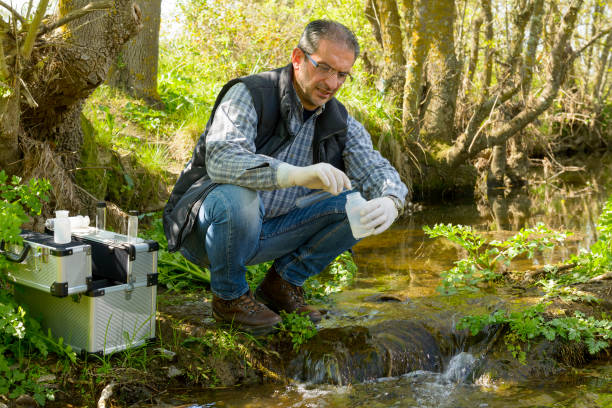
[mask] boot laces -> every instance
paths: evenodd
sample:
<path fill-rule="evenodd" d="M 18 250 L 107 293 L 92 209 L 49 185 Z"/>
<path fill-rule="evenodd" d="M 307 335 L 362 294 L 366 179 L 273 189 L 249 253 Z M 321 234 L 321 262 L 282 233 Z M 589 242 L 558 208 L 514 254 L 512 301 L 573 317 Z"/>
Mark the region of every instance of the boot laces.
<path fill-rule="evenodd" d="M 251 314 L 264 310 L 264 305 L 258 302 L 252 297 L 251 293 L 248 293 L 248 294 L 240 299 L 239 307 L 243 308 L 243 309 L 248 311 Z"/>

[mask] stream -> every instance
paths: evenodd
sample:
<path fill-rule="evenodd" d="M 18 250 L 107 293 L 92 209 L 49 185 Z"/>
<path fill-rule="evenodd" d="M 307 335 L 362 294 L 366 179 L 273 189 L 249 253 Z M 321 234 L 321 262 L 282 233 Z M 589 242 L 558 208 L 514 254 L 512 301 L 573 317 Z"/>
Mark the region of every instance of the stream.
<path fill-rule="evenodd" d="M 559 262 L 580 250 L 589 248 L 597 239 L 596 220 L 610 192 L 610 166 L 601 169 L 567 174 L 567 182 L 559 179 L 552 183 L 533 183 L 521 193 L 509 196 L 490 196 L 485 200 L 446 204 L 425 205 L 381 235 L 365 239 L 354 247 L 354 258 L 359 270 L 355 281 L 348 289 L 332 295 L 326 318 L 318 325 L 319 335 L 306 345 L 300 356 L 288 364 L 290 376 L 296 381 L 289 385 L 267 385 L 194 392 L 176 396 L 164 402 L 169 406 L 194 407 L 339 407 L 499 408 L 506 407 L 612 407 L 612 360 L 601 361 L 551 375 L 528 375 L 520 371 L 502 381 L 493 381 L 479 370 L 485 345 L 495 333 L 488 333 L 478 341 L 468 341 L 468 337 L 453 329 L 459 319 L 466 314 L 486 313 L 499 304 L 522 306 L 532 303 L 536 297 L 531 289 L 511 287 L 484 289 L 474 294 L 444 296 L 435 291 L 440 282 L 440 272 L 451 268 L 456 260 L 466 255 L 463 250 L 442 239 L 430 239 L 423 233 L 422 226 L 443 223 L 470 225 L 489 239 L 503 239 L 512 236 L 521 228 L 544 222 L 549 228 L 574 232 L 563 246 L 537 255 L 533 261 L 536 266 Z M 530 260 L 513 261 L 513 269 L 533 267 Z"/>

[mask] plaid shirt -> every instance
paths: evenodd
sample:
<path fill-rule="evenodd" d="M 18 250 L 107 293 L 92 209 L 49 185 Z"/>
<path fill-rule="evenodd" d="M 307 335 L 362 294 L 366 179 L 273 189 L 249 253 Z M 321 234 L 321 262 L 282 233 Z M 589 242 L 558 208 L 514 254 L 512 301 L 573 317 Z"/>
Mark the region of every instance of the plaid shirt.
<path fill-rule="evenodd" d="M 313 191 L 299 186 L 282 189 L 278 185 L 276 175 L 278 166 L 284 162 L 301 167 L 313 164 L 312 145 L 316 118 L 325 107 L 320 107 L 309 119 L 303 122 L 303 109 L 298 101 L 290 115 L 289 130 L 292 135 L 291 141 L 273 157 L 253 153 L 257 150 L 254 143 L 257 133 L 257 116 L 250 93 L 244 84 L 238 83 L 229 90 L 218 107 L 206 140 L 206 160 L 207 172 L 215 183 L 232 184 L 258 190 L 265 209 L 265 218 L 271 218 L 285 214 L 295 208 L 296 199 Z M 366 200 L 391 194 L 403 201 L 408 191 L 395 169 L 373 147 L 370 136 L 363 126 L 349 115 L 346 145 L 343 154 L 346 172 L 354 189 L 361 191 Z M 294 90 L 295 101 L 299 100 Z"/>

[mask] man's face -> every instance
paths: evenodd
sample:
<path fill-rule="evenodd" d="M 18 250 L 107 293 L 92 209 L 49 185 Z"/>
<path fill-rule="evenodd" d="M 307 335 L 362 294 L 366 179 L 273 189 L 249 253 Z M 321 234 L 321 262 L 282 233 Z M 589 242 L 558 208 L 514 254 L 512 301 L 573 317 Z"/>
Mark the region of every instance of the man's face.
<path fill-rule="evenodd" d="M 355 61 L 354 55 L 354 51 L 350 49 L 344 44 L 322 39 L 316 52 L 310 55 L 316 64 L 326 65 L 332 69 L 333 75 L 321 73 L 321 70 L 316 68 L 305 53 L 299 48 L 294 49 L 292 55 L 292 63 L 294 71 L 294 86 L 304 108 L 309 110 L 313 110 L 323 105 L 333 97 L 345 81 L 336 72 L 345 73 L 349 73 Z"/>

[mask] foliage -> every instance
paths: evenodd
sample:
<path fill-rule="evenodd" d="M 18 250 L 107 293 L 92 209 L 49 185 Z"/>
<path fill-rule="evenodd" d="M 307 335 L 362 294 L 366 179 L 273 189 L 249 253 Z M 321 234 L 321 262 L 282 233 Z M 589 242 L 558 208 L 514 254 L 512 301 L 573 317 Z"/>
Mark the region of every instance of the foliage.
<path fill-rule="evenodd" d="M 457 329 L 468 329 L 472 335 L 475 335 L 488 325 L 506 325 L 510 333 L 506 335 L 507 349 L 522 363 L 526 363 L 526 353 L 521 344 L 526 344 L 528 350 L 530 345 L 530 341 L 540 336 L 544 336 L 548 341 L 553 341 L 557 338 L 578 342 L 583 341 L 587 346 L 590 354 L 595 354 L 610 345 L 612 338 L 612 320 L 605 318 L 599 320 L 592 317 L 586 317 L 581 313 L 576 311 L 573 317 L 563 317 L 546 320 L 544 316 L 546 306 L 550 303 L 541 303 L 521 311 L 511 312 L 507 310 L 499 310 L 490 315 L 466 316 L 457 325 Z"/>
<path fill-rule="evenodd" d="M 545 314 L 551 298 L 558 297 L 566 301 L 599 302 L 598 299 L 571 286 L 571 284 L 585 282 L 594 276 L 611 271 L 612 225 L 612 196 L 605 205 L 598 222 L 599 239 L 592 247 L 592 252 L 573 256 L 572 260 L 577 266 L 568 273 L 558 274 L 556 268 L 551 268 L 548 277 L 537 282 L 545 292 L 541 302 L 527 309 L 513 312 L 501 309 L 489 315 L 465 316 L 456 327 L 459 329 L 467 328 L 473 336 L 488 325 L 503 325 L 509 329 L 506 335 L 507 347 L 514 357 L 525 363 L 526 353 L 521 344 L 526 344 L 528 351 L 531 340 L 543 335 L 549 342 L 559 338 L 567 341 L 584 342 L 592 355 L 612 345 L 612 321 L 605 316 L 600 319 L 588 317 L 577 311 L 570 317 L 547 319 Z M 467 259 L 458 261 L 455 270 L 461 265 L 464 271 L 470 268 L 470 273 L 458 274 L 448 281 L 448 286 L 457 283 L 460 288 L 479 282 L 477 265 L 482 266 L 482 251 L 483 241 L 466 227 L 436 226 L 433 230 L 426 227 L 429 236 L 446 236 L 465 247 L 470 255 Z M 545 240 L 545 235 L 538 235 L 533 243 L 530 238 L 531 232 L 523 230 L 507 242 L 512 244 L 499 253 L 509 250 L 512 256 L 527 252 L 529 258 L 535 251 L 549 246 L 551 241 Z M 536 233 L 549 235 L 551 232 L 539 225 Z M 557 241 L 563 238 L 564 234 L 553 235 L 553 240 Z M 494 248 L 500 248 L 500 244 L 494 243 Z M 509 256 L 504 256 L 506 263 Z"/>
<path fill-rule="evenodd" d="M 293 350 L 297 352 L 301 346 L 307 342 L 308 340 L 316 335 L 317 331 L 314 324 L 310 319 L 306 313 L 298 314 L 294 312 L 292 313 L 288 313 L 281 311 L 282 322 L 280 324 L 280 330 L 289 336 L 293 345 Z"/>
<path fill-rule="evenodd" d="M 199 267 L 186 259 L 180 252 L 168 252 L 167 245 L 167 240 L 164 233 L 162 220 L 158 213 L 153 214 L 148 214 L 155 217 L 151 227 L 142 232 L 143 237 L 157 241 L 160 245 L 158 253 L 158 281 L 169 289 L 176 291 L 186 289 L 195 289 L 205 287 L 210 287 L 210 273 L 208 269 Z"/>
<path fill-rule="evenodd" d="M 455 267 L 448 271 L 442 272 L 442 286 L 439 290 L 447 294 L 452 294 L 463 291 L 477 291 L 477 285 L 484 282 L 495 281 L 501 277 L 500 267 L 508 267 L 513 260 L 520 256 L 525 256 L 531 260 L 536 252 L 554 248 L 556 244 L 563 242 L 569 234 L 550 230 L 539 222 L 534 228 L 522 229 L 515 235 L 509 239 L 504 241 L 495 240 L 487 243 L 483 237 L 468 226 L 446 224 L 437 224 L 432 228 L 426 226 L 422 228 L 429 237 L 444 237 L 464 248 L 468 253 L 468 257 L 455 262 Z"/>
<path fill-rule="evenodd" d="M 53 392 L 36 381 L 44 373 L 42 369 L 29 368 L 30 360 L 47 356 L 50 351 L 56 352 L 74 362 L 76 356 L 69 346 L 64 346 L 62 339 L 55 340 L 50 333 L 44 333 L 38 322 L 29 316 L 24 308 L 16 303 L 10 290 L 10 285 L 6 279 L 6 273 L 13 265 L 1 256 L 0 262 L 0 395 L 6 395 L 10 398 L 15 398 L 24 393 L 31 394 L 39 404 L 44 404 L 46 400 L 53 398 Z M 29 221 L 29 215 L 39 215 L 44 201 L 48 200 L 48 191 L 51 185 L 45 180 L 32 180 L 24 184 L 20 178 L 14 177 L 9 180 L 4 171 L 0 171 L 0 240 L 4 241 L 7 250 L 13 245 L 22 245 L 23 241 L 20 235 L 22 224 Z"/>
<path fill-rule="evenodd" d="M 581 253 L 572 257 L 569 261 L 577 263 L 571 274 L 563 278 L 562 282 L 568 284 L 582 282 L 607 271 L 612 271 L 612 196 L 610 196 L 603 209 L 598 221 L 597 229 L 600 235 L 596 243 L 592 245 L 589 251 Z"/>
<path fill-rule="evenodd" d="M 306 298 L 311 299 L 325 299 L 329 294 L 340 292 L 354 281 L 357 271 L 357 267 L 350 252 L 346 251 L 338 256 L 330 265 L 327 269 L 317 276 L 309 278 L 304 285 L 304 290 Z"/>

